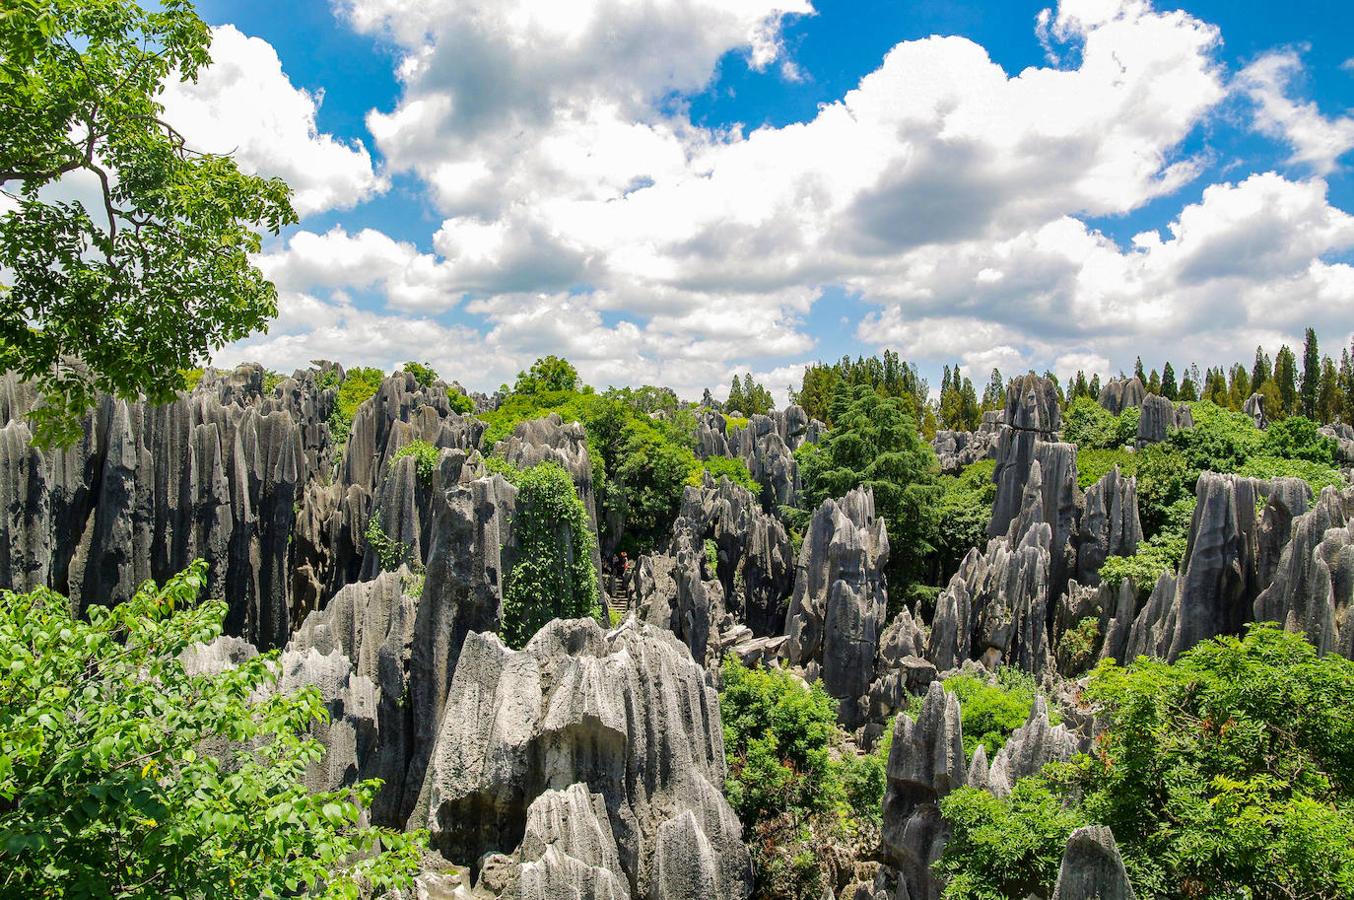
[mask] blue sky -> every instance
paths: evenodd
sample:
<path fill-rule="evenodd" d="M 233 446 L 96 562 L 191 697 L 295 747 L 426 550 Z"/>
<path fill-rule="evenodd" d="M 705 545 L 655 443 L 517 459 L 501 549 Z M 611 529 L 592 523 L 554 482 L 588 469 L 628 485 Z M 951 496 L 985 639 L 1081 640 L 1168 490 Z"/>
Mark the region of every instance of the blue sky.
<path fill-rule="evenodd" d="M 745 368 L 787 384 L 806 361 L 897 346 L 932 373 L 952 358 L 981 380 L 990 366 L 1118 369 L 1133 359 L 1218 362 L 1301 331 L 1301 319 L 1264 313 L 1288 296 L 1295 316 L 1315 310 L 1327 344 L 1347 343 L 1351 332 L 1354 186 L 1344 124 L 1354 103 L 1354 5 L 1327 0 L 1286 6 L 1217 0 L 1181 4 L 1068 0 L 1037 24 L 1046 2 L 814 2 L 812 14 L 770 15 L 772 50 L 743 34 L 779 4 L 740 0 L 751 19 L 732 22 L 718 4 L 663 0 L 652 23 L 621 20 L 618 39 L 594 45 L 587 26 L 567 25 L 568 41 L 539 46 L 504 33 L 519 20 L 455 22 L 468 5 L 447 0 L 402 6 L 395 0 L 302 0 L 289 4 L 210 0 L 198 6 L 207 21 L 268 43 L 282 64 L 277 92 L 302 88 L 315 103 L 311 136 L 366 151 L 370 165 L 360 189 L 360 203 L 320 202 L 271 250 L 284 297 L 299 297 L 274 334 L 226 352 L 283 366 L 299 353 L 347 350 L 341 359 L 393 365 L 401 352 L 467 370 L 443 373 L 489 387 L 539 351 L 572 350 L 597 382 L 664 380 L 690 392 Z M 946 125 L 910 121 L 859 166 L 895 173 L 908 187 L 896 198 L 882 182 L 830 186 L 832 215 L 809 216 L 781 236 L 782 215 L 752 215 L 746 203 L 716 220 L 699 180 L 734 170 L 757 128 L 781 145 L 737 184 L 766 177 L 765 192 L 798 210 L 821 185 L 851 175 L 833 168 L 835 138 L 823 113 L 882 68 L 886 54 L 934 35 L 962 37 L 981 48 L 1009 80 L 1027 70 L 1081 71 L 1097 40 L 1125 67 L 1124 84 L 1089 83 L 1072 98 L 1118 88 L 1137 91 L 1112 118 L 1085 111 L 1085 134 L 1041 127 L 1068 104 L 1026 89 L 1032 133 L 954 144 Z M 938 117 L 955 108 L 980 135 L 995 84 L 962 45 L 950 41 L 937 59 L 964 88 L 934 101 Z M 399 294 L 386 276 L 319 276 L 328 254 L 360 256 L 346 240 L 369 228 L 405 250 L 382 249 L 382 266 L 402 265 Z M 899 80 L 871 89 L 870 116 L 906 107 L 927 63 L 894 53 Z M 934 141 L 939 182 L 953 172 L 956 184 L 920 194 L 907 171 Z M 1173 242 L 1169 226 L 1193 206 L 1194 234 L 1218 244 Z M 1132 151 L 1094 145 L 1093 133 L 1122 123 Z M 402 84 L 395 70 L 426 42 L 430 64 Z M 1034 159 L 1006 163 L 1036 140 L 1049 142 L 1047 171 Z M 1049 250 L 1060 222 L 1077 226 L 1044 263 L 1021 255 Z M 361 329 L 330 321 L 338 308 L 371 313 Z M 636 243 L 625 232 L 670 217 L 676 223 Z M 260 170 L 319 171 L 258 153 Z M 633 185 L 616 186 L 608 176 L 642 156 Z M 1134 250 L 1134 235 L 1157 230 L 1167 246 Z M 433 124 L 418 119 L 438 101 L 457 112 Z M 631 132 L 645 134 L 632 156 L 613 148 Z M 841 244 L 866 211 L 873 232 Z M 1283 115 L 1267 124 L 1257 114 L 1268 96 Z M 577 22 L 611 2 L 577 2 Z M 233 87 L 227 82 L 204 90 L 208 106 Z M 637 207 L 617 224 L 603 221 L 624 204 Z M 405 346 L 362 337 L 406 333 Z M 991 133 L 1021 128 L 997 114 Z M 461 190 L 487 169 L 489 187 Z M 1077 188 L 1058 198 L 1060 171 Z M 462 61 L 484 59 L 483 81 Z M 1002 199 L 966 197 L 973 184 Z M 617 152 L 597 173 L 587 160 Z M 1117 282 L 1132 282 L 1139 294 L 1119 296 Z M 1179 35 L 1178 55 L 1156 50 Z M 1244 298 L 1225 316 L 1228 293 Z M 1209 188 L 1245 185 L 1235 196 Z M 634 76 L 635 59 L 655 65 Z M 577 40 L 578 58 L 559 48 Z M 459 124 L 458 112 L 485 107 Z M 370 127 L 372 110 L 390 119 Z"/>

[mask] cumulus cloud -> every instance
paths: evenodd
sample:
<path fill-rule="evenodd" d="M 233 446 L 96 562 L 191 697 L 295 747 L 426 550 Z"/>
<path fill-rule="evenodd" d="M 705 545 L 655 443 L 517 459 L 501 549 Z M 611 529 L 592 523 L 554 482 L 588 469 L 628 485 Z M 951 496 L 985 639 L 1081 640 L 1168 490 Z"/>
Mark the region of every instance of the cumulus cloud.
<path fill-rule="evenodd" d="M 292 85 L 272 45 L 261 39 L 247 36 L 229 24 L 212 29 L 211 66 L 201 71 L 197 83 L 170 82 L 162 94 L 166 117 L 197 151 L 234 154 L 241 168 L 252 173 L 283 178 L 295 190 L 294 205 L 301 216 L 325 210 L 349 208 L 387 187 L 384 179 L 376 172 L 370 154 L 360 141 L 345 142 L 318 130 L 316 119 L 321 97 Z"/>
<path fill-rule="evenodd" d="M 1255 104 L 1254 121 L 1256 129 L 1265 134 L 1283 140 L 1294 149 L 1291 162 L 1308 166 L 1319 175 L 1327 175 L 1335 169 L 1340 158 L 1354 148 L 1354 117 L 1329 118 L 1323 115 L 1315 102 L 1294 100 L 1289 95 L 1303 67 L 1297 52 L 1287 50 L 1265 54 L 1243 69 L 1237 83 Z"/>
<path fill-rule="evenodd" d="M 752 130 L 700 128 L 687 119 L 682 99 L 710 84 L 725 53 L 741 53 L 771 78 L 789 62 L 778 35 L 786 16 L 813 12 L 805 0 L 590 0 L 480 4 L 347 0 L 341 6 L 351 25 L 399 46 L 402 96 L 394 109 L 372 111 L 367 124 L 392 169 L 417 173 L 445 217 L 428 254 L 370 232 L 299 236 L 264 261 L 291 292 L 378 290 L 394 312 L 440 313 L 458 304 L 478 328 L 460 333 L 494 364 L 461 380 L 484 387 L 543 353 L 563 352 L 597 383 L 663 382 L 697 394 L 749 368 L 773 382 L 794 375 L 818 349 L 804 322 L 826 286 L 840 286 L 868 307 L 854 337 L 926 362 L 958 361 L 978 381 L 993 367 L 1068 370 L 1121 364 L 1147 347 L 1189 347 L 1203 363 L 1247 353 L 1261 335 L 1291 335 L 1308 323 L 1343 336 L 1354 326 L 1351 267 L 1338 259 L 1354 247 L 1351 217 L 1330 203 L 1321 173 L 1334 166 L 1344 123 L 1286 98 L 1295 58 L 1258 61 L 1232 83 L 1215 56 L 1222 35 L 1183 11 L 1157 11 L 1145 0 L 1064 0 L 1033 23 L 1054 64 L 1008 73 L 972 40 L 944 36 L 900 43 L 856 87 L 803 122 Z M 1224 184 L 1195 185 L 1206 161 L 1181 151 L 1237 84 L 1247 86 L 1259 112 L 1315 173 L 1306 180 L 1267 172 Z M 1168 226 L 1121 245 L 1090 224 L 1175 195 L 1183 205 Z M 367 319 L 331 296 L 329 318 L 361 335 Z M 379 326 L 446 338 L 415 317 L 391 317 Z"/>

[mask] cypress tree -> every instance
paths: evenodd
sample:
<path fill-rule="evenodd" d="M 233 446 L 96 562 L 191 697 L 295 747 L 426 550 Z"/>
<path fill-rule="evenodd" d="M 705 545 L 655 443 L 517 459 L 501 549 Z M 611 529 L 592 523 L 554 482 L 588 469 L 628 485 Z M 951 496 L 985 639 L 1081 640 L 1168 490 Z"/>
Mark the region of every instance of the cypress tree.
<path fill-rule="evenodd" d="M 1174 401 L 1178 398 L 1179 393 L 1174 370 L 1171 363 L 1168 360 L 1164 365 L 1161 378 L 1161 394 L 1168 399 Z"/>
<path fill-rule="evenodd" d="M 1321 377 L 1321 365 L 1316 334 L 1313 328 L 1308 327 L 1305 333 L 1303 368 L 1300 392 L 1301 411 L 1303 415 L 1310 419 L 1316 419 Z"/>
<path fill-rule="evenodd" d="M 1295 355 L 1288 345 L 1283 345 L 1275 358 L 1273 377 L 1278 389 L 1282 408 L 1276 416 L 1267 409 L 1266 413 L 1273 418 L 1282 418 L 1295 413 L 1298 409 L 1298 388 L 1297 381 L 1298 375 Z"/>
<path fill-rule="evenodd" d="M 1257 346 L 1255 358 L 1249 382 L 1254 390 L 1258 390 L 1261 385 L 1273 376 L 1272 366 L 1268 357 L 1261 346 Z"/>

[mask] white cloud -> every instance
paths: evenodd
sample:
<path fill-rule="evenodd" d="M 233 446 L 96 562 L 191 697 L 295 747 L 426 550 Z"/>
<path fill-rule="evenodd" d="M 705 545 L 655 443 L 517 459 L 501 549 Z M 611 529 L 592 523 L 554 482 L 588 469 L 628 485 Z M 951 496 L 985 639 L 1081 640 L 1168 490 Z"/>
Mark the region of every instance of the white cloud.
<path fill-rule="evenodd" d="M 321 97 L 292 85 L 272 45 L 259 38 L 246 36 L 230 24 L 214 28 L 210 52 L 214 64 L 200 72 L 197 83 L 170 82 L 162 95 L 167 120 L 184 134 L 193 150 L 233 154 L 243 170 L 285 180 L 295 191 L 293 203 L 299 215 L 351 207 L 386 188 L 386 181 L 375 172 L 370 154 L 360 141 L 347 143 L 318 130 L 316 117 Z"/>
<path fill-rule="evenodd" d="M 1146 0 L 1065 0 L 1033 23 L 1056 63 L 1008 74 L 969 39 L 936 37 L 898 44 L 855 88 L 805 122 L 750 131 L 700 129 L 686 118 L 682 99 L 710 83 L 722 54 L 739 51 L 771 78 L 787 62 L 778 31 L 785 14 L 810 12 L 804 0 L 593 0 L 568 3 L 514 0 L 471 7 L 442 0 L 411 7 L 396 0 L 346 0 L 342 9 L 359 30 L 385 35 L 400 47 L 403 95 L 395 109 L 372 112 L 368 125 L 392 169 L 418 173 L 446 217 L 426 254 L 374 232 L 299 235 L 265 261 L 292 293 L 377 289 L 393 310 L 440 313 L 467 297 L 469 372 L 444 372 L 477 387 L 491 387 L 539 354 L 564 353 L 595 383 L 666 382 L 692 397 L 750 368 L 778 389 L 817 348 L 804 322 L 825 286 L 838 285 L 872 308 L 855 331 L 860 342 L 935 364 L 958 360 L 977 382 L 992 368 L 1107 369 L 1151 348 L 1208 361 L 1248 356 L 1257 339 L 1296 334 L 1309 322 L 1330 335 L 1354 330 L 1354 270 L 1334 258 L 1354 248 L 1352 218 L 1329 203 L 1325 181 L 1261 174 L 1234 183 L 1193 186 L 1173 222 L 1122 247 L 1087 222 L 1131 212 L 1191 185 L 1205 165 L 1181 150 L 1229 94 L 1216 29 L 1180 11 L 1156 12 Z M 1333 151 L 1298 122 L 1316 111 L 1285 100 L 1288 71 L 1279 65 L 1265 98 L 1274 121 L 1317 173 Z M 449 339 L 420 318 L 360 312 L 332 295 L 316 312 L 361 342 L 372 322 L 428 341 Z M 1255 67 L 1236 84 L 1261 84 Z"/>
<path fill-rule="evenodd" d="M 1238 84 L 1255 104 L 1254 121 L 1256 129 L 1265 134 L 1284 140 L 1293 148 L 1292 162 L 1308 166 L 1319 175 L 1327 175 L 1335 169 L 1340 158 L 1354 148 L 1354 117 L 1326 118 L 1313 101 L 1299 102 L 1288 96 L 1294 81 L 1302 71 L 1301 59 L 1294 51 L 1279 51 L 1265 54 L 1246 67 L 1238 76 Z"/>

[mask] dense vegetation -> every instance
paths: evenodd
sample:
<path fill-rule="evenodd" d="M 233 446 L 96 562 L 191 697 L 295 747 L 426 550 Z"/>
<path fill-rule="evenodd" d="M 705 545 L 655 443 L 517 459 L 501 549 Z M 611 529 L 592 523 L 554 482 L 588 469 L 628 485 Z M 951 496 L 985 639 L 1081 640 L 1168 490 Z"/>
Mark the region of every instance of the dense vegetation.
<path fill-rule="evenodd" d="M 851 862 L 876 839 L 885 783 L 888 741 L 867 755 L 850 748 L 836 722 L 835 703 L 818 682 L 808 686 L 794 674 L 778 669 L 749 669 L 732 656 L 723 663 L 720 702 L 729 775 L 725 788 L 727 797 L 742 821 L 754 861 L 756 884 L 754 896 L 819 900 L 828 892 L 835 892 L 851 873 Z"/>
<path fill-rule="evenodd" d="M 970 758 L 980 744 L 985 746 L 989 760 L 999 751 L 1013 731 L 1025 723 L 1033 706 L 1036 690 L 1033 677 L 1019 670 L 1003 666 L 991 679 L 978 674 L 959 673 L 946 678 L 943 683 L 945 689 L 954 694 L 961 703 L 961 718 L 965 752 Z M 1050 719 L 1055 725 L 1059 720 L 1057 713 L 1050 709 Z"/>
<path fill-rule="evenodd" d="M 6 5 L 0 19 L 0 103 L 6 125 L 0 129 L 0 178 L 7 210 L 0 217 L 0 296 L 0 371 L 13 370 L 35 383 L 44 401 L 29 414 L 37 440 L 44 444 L 68 445 L 82 437 L 81 420 L 100 392 L 167 401 L 185 384 L 183 374 L 220 347 L 262 328 L 276 313 L 276 289 L 249 260 L 261 247 L 260 230 L 275 234 L 296 219 L 285 182 L 243 174 L 230 157 L 195 152 L 165 118 L 160 92 L 170 79 L 193 81 L 209 62 L 210 30 L 188 3 L 165 4 L 150 12 L 131 0 L 33 0 Z M 58 199 L 49 188 L 83 177 L 98 185 L 97 205 Z"/>
<path fill-rule="evenodd" d="M 515 649 L 524 646 L 537 631 L 554 618 L 601 617 L 597 572 L 592 557 L 595 545 L 588 518 L 569 474 L 556 463 L 546 462 L 519 472 L 513 480 L 518 490 L 512 525 L 517 546 L 516 561 L 504 580 L 502 633 L 506 642 Z"/>
<path fill-rule="evenodd" d="M 667 537 L 687 485 L 699 484 L 706 471 L 716 478 L 724 476 L 758 494 L 760 489 L 741 460 L 722 458 L 699 461 L 694 453 L 696 422 L 694 409 L 674 402 L 664 405 L 653 391 L 624 389 L 598 393 L 589 387 L 578 388 L 578 377 L 566 361 L 556 359 L 552 364 L 543 359 L 517 379 L 518 384 L 497 409 L 479 414 L 488 426 L 481 444 L 487 450 L 510 435 L 519 423 L 557 412 L 565 422 L 580 422 L 586 431 L 603 544 L 638 553 L 652 548 Z M 614 523 L 624 523 L 622 533 L 611 532 Z M 572 384 L 570 388 L 557 388 L 560 383 Z"/>
<path fill-rule="evenodd" d="M 73 616 L 70 601 L 46 589 L 0 597 L 0 895 L 29 897 L 281 897 L 299 893 L 356 898 L 360 884 L 378 888 L 408 885 L 417 867 L 422 836 L 366 827 L 360 817 L 379 783 L 365 782 L 345 791 L 311 793 L 301 781 L 307 767 L 324 753 L 307 729 L 329 715 L 314 688 L 285 695 L 270 691 L 278 676 L 273 654 L 260 655 L 220 674 L 189 675 L 179 655 L 193 644 L 219 636 L 227 605 L 219 601 L 198 603 L 207 568 L 200 560 L 162 586 L 146 583 L 130 601 L 113 608 L 91 607 L 86 620 Z M 220 759 L 203 746 L 224 746 Z"/>
<path fill-rule="evenodd" d="M 1067 834 L 1083 823 L 1111 826 L 1139 897 L 1334 897 L 1354 894 L 1354 714 L 1343 700 L 1354 690 L 1354 662 L 1335 656 L 1320 657 L 1303 636 L 1253 624 L 1243 638 L 1223 637 L 1198 645 L 1173 664 L 1141 658 L 1126 669 L 1104 662 L 1093 672 L 1085 698 L 1098 705 L 1106 729 L 1097 737 L 1093 751 L 1067 764 L 1051 764 L 1040 777 L 1022 779 L 1009 799 L 963 787 L 942 800 L 942 810 L 954 829 L 937 869 L 950 878 L 946 897 L 1024 897 L 1032 891 L 1050 891 Z"/>
<path fill-rule="evenodd" d="M 805 444 L 798 452 L 804 491 L 800 521 L 826 499 L 839 498 L 861 485 L 873 490 L 876 512 L 886 523 L 890 545 L 888 576 L 890 588 L 899 592 L 923 574 L 926 558 L 933 550 L 938 521 L 937 504 L 942 494 L 934 451 L 922 441 L 907 398 L 884 396 L 864 384 L 838 389 L 832 405 L 835 426 L 816 444 Z"/>

